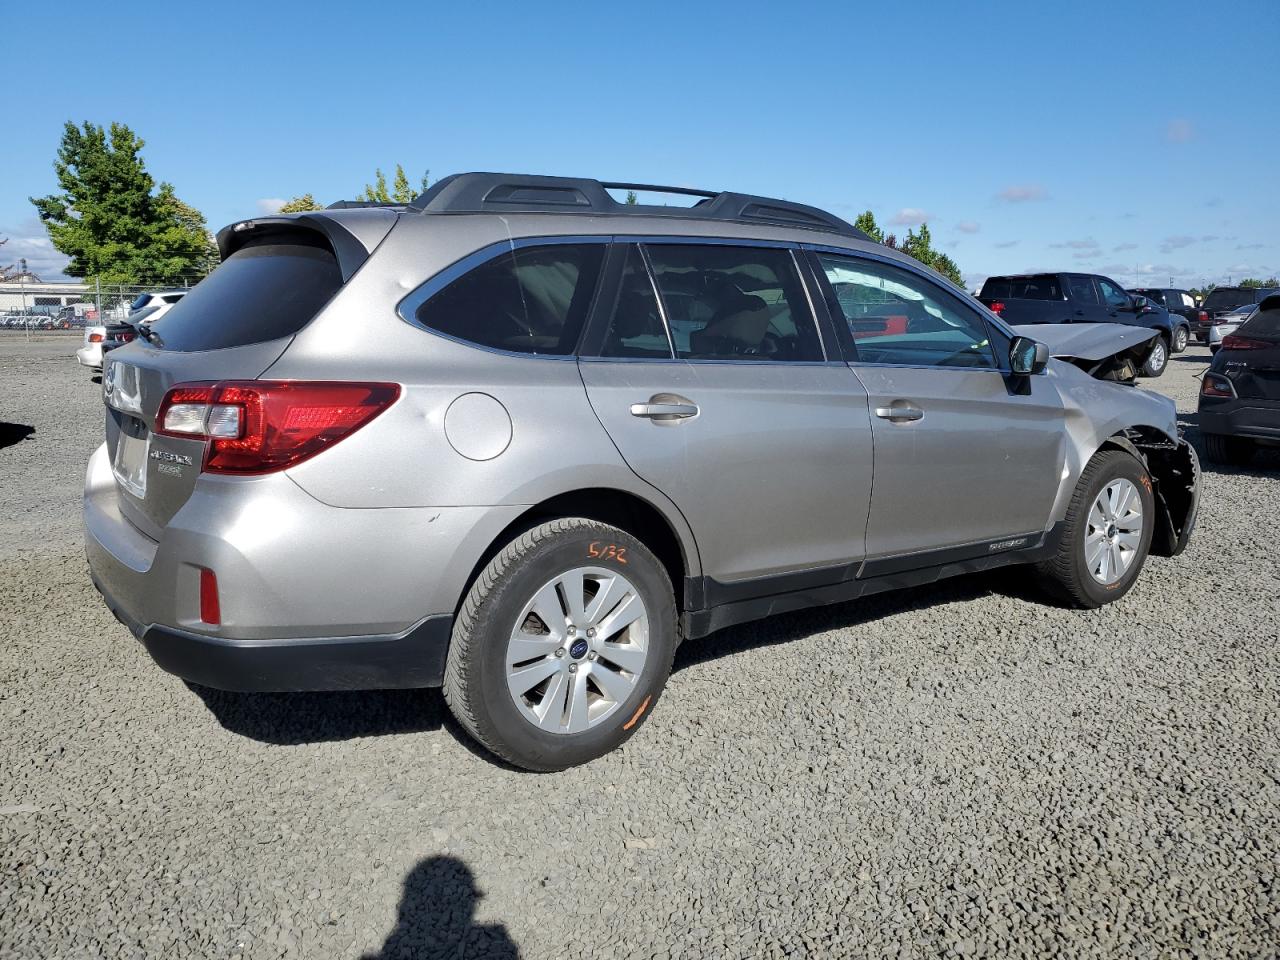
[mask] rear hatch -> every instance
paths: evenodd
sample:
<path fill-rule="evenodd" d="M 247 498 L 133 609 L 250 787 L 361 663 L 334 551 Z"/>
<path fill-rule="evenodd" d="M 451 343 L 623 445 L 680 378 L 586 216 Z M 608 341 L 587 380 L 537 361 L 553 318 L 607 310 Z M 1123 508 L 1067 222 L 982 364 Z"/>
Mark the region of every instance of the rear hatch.
<path fill-rule="evenodd" d="M 109 354 L 103 377 L 107 445 L 124 516 L 154 540 L 190 496 L 201 472 L 207 441 L 158 434 L 156 418 L 167 392 L 176 384 L 256 380 L 281 356 L 295 334 L 316 316 L 369 253 L 336 224 L 324 231 L 298 220 L 276 219 L 236 224 L 236 233 L 219 235 L 225 261 L 153 324 L 138 327 L 139 337 Z M 346 235 L 331 242 L 333 229 Z M 309 217 L 313 223 L 326 218 Z"/>
<path fill-rule="evenodd" d="M 1280 296 L 1273 296 L 1263 303 L 1260 309 L 1223 342 L 1222 369 L 1233 383 L 1237 396 L 1243 399 L 1256 399 L 1280 401 Z"/>

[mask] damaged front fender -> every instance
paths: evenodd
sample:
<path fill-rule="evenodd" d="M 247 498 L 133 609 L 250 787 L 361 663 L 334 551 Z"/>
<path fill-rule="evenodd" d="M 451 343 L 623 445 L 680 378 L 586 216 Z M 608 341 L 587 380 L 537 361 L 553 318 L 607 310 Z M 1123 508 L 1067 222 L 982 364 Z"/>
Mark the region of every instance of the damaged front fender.
<path fill-rule="evenodd" d="M 1176 556 L 1184 550 L 1194 530 L 1199 508 L 1200 465 L 1195 450 L 1185 439 L 1153 441 L 1139 438 L 1129 442 L 1146 464 L 1151 477 L 1156 505 L 1155 526 L 1150 550 L 1153 555 L 1168 557 Z"/>

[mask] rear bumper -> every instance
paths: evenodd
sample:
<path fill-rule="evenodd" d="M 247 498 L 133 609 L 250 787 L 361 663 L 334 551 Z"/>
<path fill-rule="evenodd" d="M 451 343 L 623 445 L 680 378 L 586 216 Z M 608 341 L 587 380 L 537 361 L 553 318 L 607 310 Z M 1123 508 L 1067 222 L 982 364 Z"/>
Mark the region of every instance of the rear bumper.
<path fill-rule="evenodd" d="M 1280 400 L 1242 398 L 1209 404 L 1201 404 L 1198 413 L 1199 426 L 1202 433 L 1280 441 Z"/>
<path fill-rule="evenodd" d="M 435 687 L 442 684 L 452 624 L 451 615 L 430 616 L 401 634 L 346 637 L 293 638 L 278 640 L 247 640 L 210 636 L 155 624 L 145 625 L 134 621 L 95 577 L 93 582 L 116 617 L 130 629 L 161 668 L 192 683 L 223 690 L 241 692 L 288 692 Z"/>
<path fill-rule="evenodd" d="M 432 686 L 441 683 L 453 612 L 472 571 L 493 537 L 517 515 L 520 508 L 468 507 L 345 510 L 319 502 L 282 473 L 256 478 L 200 478 L 192 495 L 164 527 L 159 540 L 150 539 L 124 515 L 104 445 L 92 456 L 87 474 L 83 511 L 86 553 L 93 581 L 118 619 L 133 631 L 161 667 L 196 683 L 231 690 L 312 690 Z M 206 624 L 200 617 L 199 580 L 202 568 L 216 573 L 222 623 Z"/>
<path fill-rule="evenodd" d="M 101 344 L 87 344 L 76 350 L 76 358 L 81 365 L 96 369 L 101 369 L 102 365 L 102 349 Z"/>

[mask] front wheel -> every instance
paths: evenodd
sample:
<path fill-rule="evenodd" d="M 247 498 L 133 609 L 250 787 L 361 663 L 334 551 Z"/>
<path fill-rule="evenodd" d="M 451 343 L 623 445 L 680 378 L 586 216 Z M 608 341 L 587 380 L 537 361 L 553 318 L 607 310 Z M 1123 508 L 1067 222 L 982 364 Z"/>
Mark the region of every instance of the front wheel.
<path fill-rule="evenodd" d="M 1142 369 L 1143 376 L 1150 378 L 1159 378 L 1165 371 L 1169 358 L 1169 348 L 1165 338 L 1161 335 L 1157 337 L 1154 344 Z"/>
<path fill-rule="evenodd" d="M 1175 329 L 1172 349 L 1174 353 L 1183 353 L 1187 348 L 1189 340 L 1189 334 L 1187 328 L 1180 325 Z"/>
<path fill-rule="evenodd" d="M 1152 483 L 1145 465 L 1131 454 L 1116 449 L 1097 452 L 1083 472 L 1070 502 L 1056 556 L 1036 566 L 1047 588 L 1069 604 L 1081 608 L 1094 608 L 1121 598 L 1134 584 L 1149 552 L 1155 515 Z"/>
<path fill-rule="evenodd" d="M 619 528 L 584 518 L 562 518 L 538 525 L 510 543 L 485 567 L 470 589 L 454 628 L 445 671 L 444 696 L 459 723 L 488 750 L 514 765 L 537 771 L 556 771 L 593 760 L 628 740 L 655 706 L 670 672 L 677 636 L 676 609 L 670 578 L 662 564 L 639 540 Z"/>

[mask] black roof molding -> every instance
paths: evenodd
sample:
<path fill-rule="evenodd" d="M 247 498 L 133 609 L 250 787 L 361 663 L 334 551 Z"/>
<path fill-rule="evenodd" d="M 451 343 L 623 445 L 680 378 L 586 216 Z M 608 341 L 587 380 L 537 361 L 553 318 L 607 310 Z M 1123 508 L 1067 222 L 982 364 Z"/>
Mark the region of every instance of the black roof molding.
<path fill-rule="evenodd" d="M 682 187 L 599 181 L 593 179 L 493 173 L 465 173 L 442 178 L 423 193 L 409 206 L 427 214 L 492 213 L 564 213 L 693 219 L 752 223 L 825 231 L 868 240 L 867 235 L 839 217 L 818 208 L 784 200 L 730 192 L 718 192 Z M 619 203 L 609 193 L 609 189 L 667 193 L 701 198 L 691 207 Z"/>

